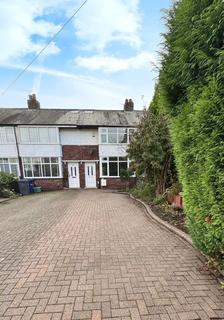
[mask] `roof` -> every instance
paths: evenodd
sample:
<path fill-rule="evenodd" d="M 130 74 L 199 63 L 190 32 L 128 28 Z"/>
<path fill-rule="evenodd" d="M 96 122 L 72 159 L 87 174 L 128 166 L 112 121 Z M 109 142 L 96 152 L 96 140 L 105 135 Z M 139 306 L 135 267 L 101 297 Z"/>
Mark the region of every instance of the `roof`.
<path fill-rule="evenodd" d="M 34 110 L 22 108 L 0 108 L 0 125 L 45 125 L 68 126 L 76 126 L 80 127 L 85 126 L 95 127 L 102 126 L 120 126 L 135 127 L 139 122 L 140 117 L 144 113 L 141 111 L 105 110 L 91 110 L 69 109 L 44 109 Z"/>

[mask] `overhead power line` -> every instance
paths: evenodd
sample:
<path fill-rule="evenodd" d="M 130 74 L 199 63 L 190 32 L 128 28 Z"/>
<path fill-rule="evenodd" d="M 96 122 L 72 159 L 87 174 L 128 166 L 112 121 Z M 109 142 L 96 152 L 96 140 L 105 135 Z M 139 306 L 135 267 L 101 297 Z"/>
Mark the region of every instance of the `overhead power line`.
<path fill-rule="evenodd" d="M 18 74 L 12 82 L 1 92 L 1 96 L 3 96 L 15 83 L 25 72 L 37 59 L 46 49 L 56 38 L 62 31 L 65 27 L 75 16 L 81 9 L 86 3 L 89 0 L 85 0 L 80 6 L 72 15 L 62 26 L 53 36 L 46 44 L 36 55 L 24 69 L 20 72 Z"/>

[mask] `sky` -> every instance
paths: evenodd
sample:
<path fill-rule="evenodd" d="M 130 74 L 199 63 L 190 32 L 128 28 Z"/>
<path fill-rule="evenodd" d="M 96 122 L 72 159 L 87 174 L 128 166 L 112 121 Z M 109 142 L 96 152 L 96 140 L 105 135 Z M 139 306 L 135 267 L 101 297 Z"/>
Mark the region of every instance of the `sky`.
<path fill-rule="evenodd" d="M 4 95 L 0 95 L 0 107 L 26 107 L 27 96 L 35 92 L 42 108 L 53 108 L 122 109 L 125 98 L 132 98 L 135 104 L 135 109 L 141 110 L 149 105 L 153 95 L 155 83 L 157 76 L 156 68 L 159 64 L 159 57 L 158 53 L 162 39 L 161 34 L 165 30 L 162 10 L 169 8 L 172 0 L 88 0 L 72 21 L 68 24 L 42 55 L 36 60 L 22 76 Z M 35 56 L 83 2 L 85 0 L 0 0 L 0 40 L 1 44 L 0 57 L 0 92 L 2 93 L 18 74 Z"/>

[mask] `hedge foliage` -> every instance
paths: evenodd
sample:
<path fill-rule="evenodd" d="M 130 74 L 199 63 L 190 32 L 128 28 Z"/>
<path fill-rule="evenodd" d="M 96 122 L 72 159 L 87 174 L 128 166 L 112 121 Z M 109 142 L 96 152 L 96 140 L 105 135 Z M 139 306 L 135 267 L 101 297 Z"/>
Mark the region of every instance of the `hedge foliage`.
<path fill-rule="evenodd" d="M 162 107 L 170 119 L 170 131 L 175 157 L 180 179 L 183 186 L 185 210 L 187 215 L 189 229 L 195 245 L 207 254 L 220 261 L 224 266 L 224 49 L 224 0 L 182 0 L 175 3 L 172 9 L 166 13 L 168 31 L 164 36 L 164 49 L 161 59 L 161 68 L 158 85 L 160 94 L 158 103 L 159 109 Z"/>

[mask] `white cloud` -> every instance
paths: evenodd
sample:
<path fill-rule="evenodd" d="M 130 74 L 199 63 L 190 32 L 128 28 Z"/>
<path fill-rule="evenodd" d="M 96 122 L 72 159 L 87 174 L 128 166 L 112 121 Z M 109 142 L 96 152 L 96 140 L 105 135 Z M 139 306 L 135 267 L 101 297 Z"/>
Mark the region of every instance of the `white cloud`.
<path fill-rule="evenodd" d="M 49 13 L 64 13 L 68 18 L 84 0 L 18 0 L 14 1 L 4 0 L 0 0 L 0 39 L 2 44 L 0 52 L 0 62 L 14 60 L 22 57 L 29 53 L 36 53 L 42 48 L 44 40 L 51 36 L 58 30 L 59 26 L 51 22 L 45 20 L 45 15 Z M 141 16 L 139 12 L 139 0 L 88 0 L 84 7 L 78 12 L 73 21 L 75 35 L 80 41 L 81 47 L 99 51 L 103 51 L 107 45 L 114 41 L 124 42 L 133 47 L 139 47 L 141 43 L 139 32 L 141 25 Z M 41 42 L 35 42 L 32 38 L 33 34 L 44 38 Z M 48 52 L 50 54 L 59 52 L 59 48 L 54 44 L 55 50 Z"/>
<path fill-rule="evenodd" d="M 75 59 L 75 63 L 77 66 L 86 68 L 93 71 L 100 70 L 107 73 L 112 73 L 125 70 L 145 68 L 152 68 L 152 63 L 156 62 L 155 61 L 154 55 L 148 52 L 142 52 L 132 57 L 126 58 L 117 58 L 113 56 L 103 55 L 96 55 L 89 57 L 78 57 Z"/>
<path fill-rule="evenodd" d="M 74 22 L 77 37 L 85 42 L 86 48 L 102 51 L 107 45 L 113 41 L 119 41 L 124 42 L 133 47 L 139 47 L 141 43 L 139 32 L 141 25 L 141 17 L 138 6 L 139 4 L 139 0 L 89 0 L 84 8 L 79 13 Z"/>
<path fill-rule="evenodd" d="M 0 39 L 1 43 L 0 58 L 0 62 L 6 62 L 15 59 L 17 59 L 29 53 L 37 53 L 43 46 L 45 39 L 53 35 L 58 30 L 59 26 L 41 19 L 41 17 L 48 7 L 47 4 L 42 1 L 27 0 L 12 1 L 6 0 L 0 0 Z M 47 51 L 48 54 L 58 53 L 60 51 L 54 42 Z M 36 42 L 32 39 L 32 35 L 43 37 L 43 40 Z"/>

